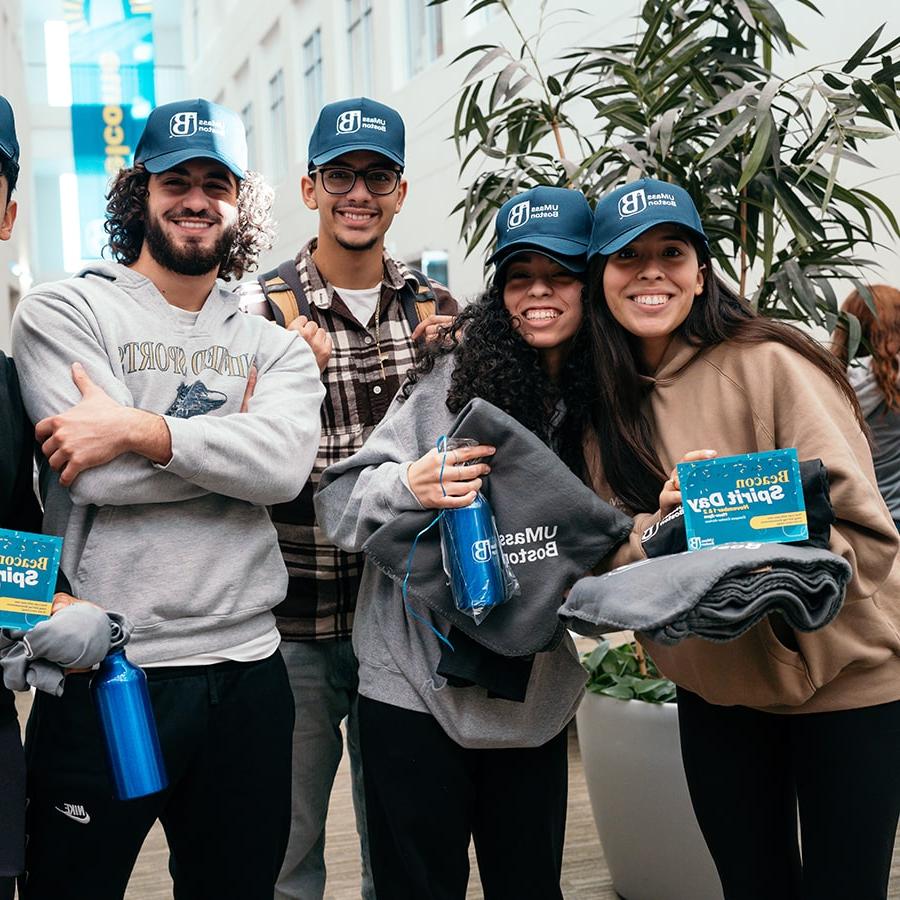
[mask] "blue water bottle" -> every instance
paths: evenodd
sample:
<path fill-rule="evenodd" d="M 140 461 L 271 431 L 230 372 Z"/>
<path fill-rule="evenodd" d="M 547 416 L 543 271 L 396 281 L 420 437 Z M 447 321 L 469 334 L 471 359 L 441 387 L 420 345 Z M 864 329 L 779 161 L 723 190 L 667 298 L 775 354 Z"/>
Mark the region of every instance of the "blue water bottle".
<path fill-rule="evenodd" d="M 446 537 L 451 549 L 449 554 L 451 567 L 450 573 L 451 589 L 458 608 L 463 611 L 480 611 L 485 614 L 489 608 L 502 603 L 506 599 L 500 552 L 496 539 L 491 508 L 487 500 L 479 493 L 471 504 L 463 508 L 445 510 L 440 526 L 448 531 Z"/>
<path fill-rule="evenodd" d="M 149 695 L 146 676 L 142 669 L 128 661 L 123 649 L 112 651 L 102 662 L 91 682 L 91 691 L 100 722 L 116 796 L 120 800 L 128 800 L 152 794 L 164 789 L 168 783 Z"/>

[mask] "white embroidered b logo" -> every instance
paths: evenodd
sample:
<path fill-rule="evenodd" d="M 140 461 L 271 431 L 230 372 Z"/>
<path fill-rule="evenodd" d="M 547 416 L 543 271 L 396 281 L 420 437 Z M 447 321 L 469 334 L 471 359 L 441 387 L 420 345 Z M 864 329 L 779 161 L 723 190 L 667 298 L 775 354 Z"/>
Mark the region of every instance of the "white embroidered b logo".
<path fill-rule="evenodd" d="M 197 112 L 180 112 L 172 116 L 170 120 L 170 136 L 175 137 L 183 137 L 193 135 L 197 130 Z"/>
<path fill-rule="evenodd" d="M 361 110 L 350 110 L 342 113 L 337 117 L 336 127 L 337 133 L 342 134 L 352 133 L 358 130 L 361 126 Z"/>
<path fill-rule="evenodd" d="M 477 562 L 488 562 L 492 557 L 493 549 L 490 539 L 483 539 L 473 543 L 472 548 L 473 559 Z"/>
<path fill-rule="evenodd" d="M 620 198 L 618 206 L 620 217 L 626 217 L 638 214 L 644 210 L 647 206 L 646 196 L 643 187 L 625 195 Z"/>
<path fill-rule="evenodd" d="M 530 201 L 526 200 L 517 204 L 511 208 L 508 217 L 508 228 L 513 229 L 519 227 L 527 222 L 530 216 Z"/>

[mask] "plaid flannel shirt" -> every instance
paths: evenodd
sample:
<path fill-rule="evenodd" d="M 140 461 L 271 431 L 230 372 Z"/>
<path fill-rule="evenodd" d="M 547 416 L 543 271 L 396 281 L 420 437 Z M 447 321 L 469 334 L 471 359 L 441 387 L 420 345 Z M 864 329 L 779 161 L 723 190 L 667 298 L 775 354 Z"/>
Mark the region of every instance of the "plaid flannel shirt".
<path fill-rule="evenodd" d="M 363 554 L 347 553 L 330 543 L 316 524 L 312 499 L 324 468 L 357 452 L 383 417 L 415 359 L 415 345 L 398 295 L 408 281 L 415 287 L 418 281 L 406 265 L 385 253 L 379 331 L 384 376 L 378 359 L 374 315 L 364 328 L 353 316 L 334 287 L 323 279 L 311 257 L 316 245 L 315 238 L 303 247 L 296 258 L 297 271 L 310 306 L 312 318 L 329 332 L 335 349 L 322 376 L 327 391 L 321 409 L 322 433 L 317 458 L 309 481 L 295 501 L 273 507 L 272 515 L 290 579 L 286 599 L 274 610 L 282 636 L 287 640 L 331 639 L 350 636 L 364 558 Z M 242 307 L 256 311 L 265 300 L 260 284 L 256 281 L 238 286 Z M 446 289 L 432 282 L 440 314 L 455 314 L 458 305 Z"/>

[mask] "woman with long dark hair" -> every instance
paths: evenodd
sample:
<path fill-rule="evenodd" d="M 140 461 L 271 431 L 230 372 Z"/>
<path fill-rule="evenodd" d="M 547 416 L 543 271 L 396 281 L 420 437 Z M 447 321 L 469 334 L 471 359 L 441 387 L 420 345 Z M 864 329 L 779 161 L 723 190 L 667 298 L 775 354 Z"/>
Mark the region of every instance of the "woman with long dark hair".
<path fill-rule="evenodd" d="M 841 309 L 855 316 L 860 323 L 862 340 L 857 354 L 859 358 L 853 361 L 848 358 L 847 330 L 841 326 L 833 335 L 832 351 L 847 368 L 848 378 L 855 392 L 870 432 L 874 467 L 879 489 L 894 520 L 900 531 L 900 290 L 884 285 L 873 285 L 868 288 L 875 311 L 857 289 L 845 299 Z"/>
<path fill-rule="evenodd" d="M 371 858 L 377 894 L 396 900 L 462 900 L 467 893 L 469 837 L 474 837 L 485 898 L 561 898 L 559 885 L 565 825 L 567 782 L 566 728 L 580 699 L 586 677 L 567 634 L 556 649 L 536 653 L 522 702 L 491 695 L 483 686 L 454 687 L 438 674 L 442 644 L 435 631 L 447 632 L 448 620 L 428 614 L 426 622 L 407 612 L 400 587 L 367 560 L 360 589 L 352 639 L 360 665 L 360 734 Z M 357 552 L 375 530 L 405 511 L 455 509 L 472 503 L 488 471 L 495 448 L 483 445 L 438 453 L 434 443 L 472 398 L 483 397 L 547 442 L 580 475 L 586 470 L 581 445 L 588 423 L 591 376 L 583 316 L 585 257 L 591 224 L 591 211 L 581 192 L 559 188 L 535 188 L 508 201 L 498 213 L 494 282 L 455 321 L 441 349 L 426 357 L 361 452 L 325 471 L 316 503 L 320 526 L 337 545 Z"/>
<path fill-rule="evenodd" d="M 661 670 L 677 683 L 683 759 L 695 811 L 720 875 L 727 900 L 859 900 L 885 897 L 900 802 L 900 584 L 896 567 L 898 534 L 878 492 L 856 397 L 834 358 L 796 328 L 760 317 L 717 278 L 702 225 L 689 194 L 677 186 L 645 178 L 614 191 L 598 202 L 592 239 L 588 307 L 599 396 L 595 409 L 603 495 L 636 515 L 638 534 L 682 502 L 674 466 L 688 454 L 697 459 L 795 447 L 801 459 L 820 457 L 828 470 L 835 520 L 829 548 L 852 564 L 853 574 L 843 609 L 829 625 L 814 633 L 793 632 L 778 615 L 770 617 L 733 642 L 720 645 L 695 638 L 669 647 L 643 640 Z M 641 557 L 637 537 L 614 561 L 622 564 Z"/>

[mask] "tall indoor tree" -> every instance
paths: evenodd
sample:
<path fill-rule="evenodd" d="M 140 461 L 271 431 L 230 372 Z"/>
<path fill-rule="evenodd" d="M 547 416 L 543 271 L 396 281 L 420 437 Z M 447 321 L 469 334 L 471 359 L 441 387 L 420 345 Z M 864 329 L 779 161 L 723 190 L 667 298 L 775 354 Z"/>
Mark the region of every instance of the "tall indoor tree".
<path fill-rule="evenodd" d="M 572 185 L 591 198 L 641 175 L 677 182 L 688 189 L 700 211 L 715 259 L 763 314 L 834 328 L 840 316 L 833 281 L 848 278 L 868 297 L 863 276 L 878 245 L 874 223 L 879 219 L 892 237 L 900 235 L 896 215 L 876 193 L 842 181 L 844 160 L 869 165 L 865 151 L 872 141 L 900 135 L 899 60 L 892 59 L 900 37 L 883 35 L 883 25 L 842 63 L 816 66 L 785 78 L 773 69 L 773 56 L 787 57 L 803 46 L 770 0 L 643 0 L 634 39 L 608 46 L 575 47 L 551 59 L 542 56 L 541 41 L 556 16 L 579 14 L 540 0 L 538 29 L 527 36 L 510 0 L 477 0 L 466 15 L 492 5 L 511 21 L 517 39 L 511 44 L 482 44 L 468 48 L 453 61 L 470 65 L 459 94 L 453 133 L 468 191 L 454 212 L 462 213 L 462 234 L 471 252 L 483 238 L 499 206 L 512 192 L 539 184 Z M 859 338 L 857 322 L 847 322 L 854 350 Z M 819 13 L 811 0 L 794 0 Z"/>

